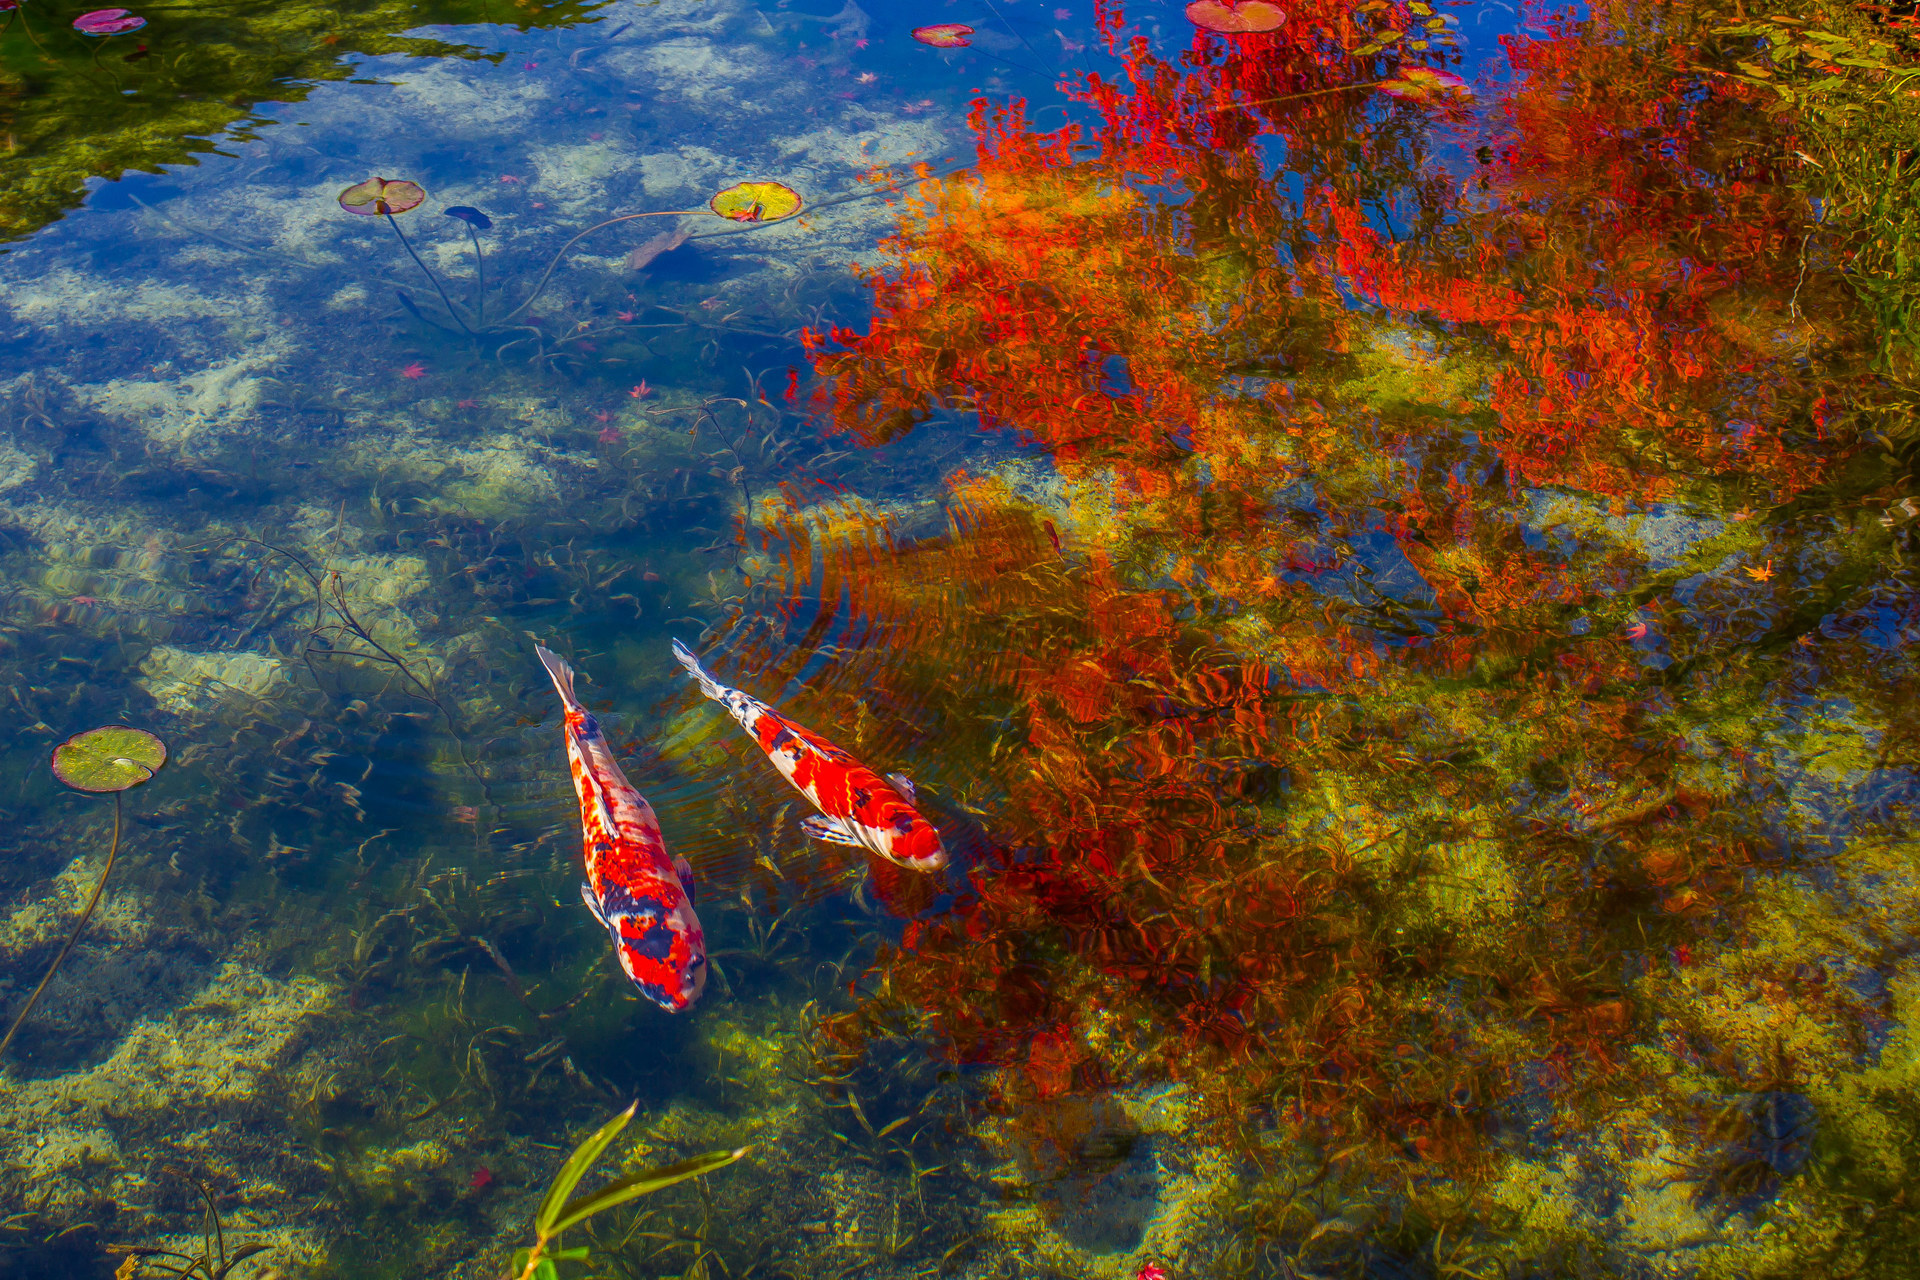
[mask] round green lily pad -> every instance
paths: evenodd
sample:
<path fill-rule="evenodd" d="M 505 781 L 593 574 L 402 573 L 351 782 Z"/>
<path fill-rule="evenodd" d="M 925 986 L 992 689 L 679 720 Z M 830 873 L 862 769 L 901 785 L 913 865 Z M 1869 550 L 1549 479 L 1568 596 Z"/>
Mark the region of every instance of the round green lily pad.
<path fill-rule="evenodd" d="M 98 728 L 74 735 L 53 749 L 51 768 L 58 780 L 78 790 L 100 793 L 123 791 L 151 779 L 167 758 L 166 746 L 154 734 L 135 728 L 117 725 Z"/>
<path fill-rule="evenodd" d="M 745 182 L 717 193 L 710 202 L 710 209 L 718 215 L 733 220 L 747 222 L 773 221 L 791 216 L 801 208 L 803 198 L 792 189 L 776 182 Z"/>

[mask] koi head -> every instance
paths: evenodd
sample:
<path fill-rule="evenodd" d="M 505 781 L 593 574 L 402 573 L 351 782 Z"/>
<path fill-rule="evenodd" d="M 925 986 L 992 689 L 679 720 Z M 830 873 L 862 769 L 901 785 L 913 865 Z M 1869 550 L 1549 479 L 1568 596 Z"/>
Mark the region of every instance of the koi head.
<path fill-rule="evenodd" d="M 937 831 L 927 820 L 916 813 L 899 815 L 895 821 L 887 854 L 891 859 L 913 870 L 927 872 L 938 870 L 946 865 L 948 858 Z"/>
<path fill-rule="evenodd" d="M 615 887 L 608 892 L 597 913 L 606 924 L 620 966 L 642 996 L 671 1012 L 683 1012 L 700 997 L 706 980 L 707 964 L 703 932 L 691 903 L 682 898 L 671 905 L 650 894 L 637 896 Z"/>

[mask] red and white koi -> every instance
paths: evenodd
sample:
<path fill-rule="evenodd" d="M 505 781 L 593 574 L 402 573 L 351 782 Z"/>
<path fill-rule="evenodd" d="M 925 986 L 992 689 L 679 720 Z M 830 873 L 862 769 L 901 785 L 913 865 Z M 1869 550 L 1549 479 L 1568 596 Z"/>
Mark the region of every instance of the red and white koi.
<path fill-rule="evenodd" d="M 931 872 L 947 864 L 947 854 L 933 825 L 915 809 L 914 785 L 902 774 L 879 775 L 833 743 L 791 721 L 763 702 L 713 679 L 686 646 L 674 640 L 674 655 L 696 680 L 705 696 L 723 705 L 767 755 L 778 771 L 821 812 L 802 820 L 802 828 L 812 838 L 866 850 L 909 869 Z"/>
<path fill-rule="evenodd" d="M 568 761 L 582 816 L 586 879 L 580 888 L 583 900 L 609 934 L 621 968 L 643 996 L 671 1012 L 685 1011 L 700 996 L 708 973 L 704 934 L 693 907 L 694 879 L 690 863 L 669 855 L 654 811 L 624 775 L 596 718 L 574 696 L 572 667 L 552 651 L 535 646 L 563 701 Z"/>

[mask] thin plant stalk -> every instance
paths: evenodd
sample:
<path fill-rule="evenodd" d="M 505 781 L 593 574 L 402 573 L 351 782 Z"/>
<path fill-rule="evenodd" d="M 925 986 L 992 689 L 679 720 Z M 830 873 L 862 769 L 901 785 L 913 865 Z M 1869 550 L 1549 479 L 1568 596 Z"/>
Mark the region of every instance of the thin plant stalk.
<path fill-rule="evenodd" d="M 122 794 L 116 791 L 114 795 L 115 809 L 113 833 L 106 865 L 73 931 L 9 1028 L 4 1039 L 0 1039 L 0 1056 L 4 1056 L 5 1051 L 26 1019 L 30 1015 L 47 986 L 85 929 L 101 897 L 114 866 L 122 829 Z"/>
<path fill-rule="evenodd" d="M 477 282 L 473 309 L 476 317 L 475 322 L 483 331 L 486 327 L 484 313 L 486 288 L 484 273 L 484 256 L 478 241 L 476 228 L 470 223 L 465 223 L 467 228 L 474 253 Z"/>
<path fill-rule="evenodd" d="M 991 0 L 985 0 L 988 8 L 1004 28 L 1011 34 L 1037 58 L 1041 56 L 1026 38 L 1008 22 Z"/>
<path fill-rule="evenodd" d="M 1200 113 L 1206 115 L 1255 106 L 1266 105 L 1351 90 L 1372 88 L 1389 81 L 1376 81 L 1334 86 L 1275 97 L 1242 102 L 1238 101 L 1210 108 Z"/>
<path fill-rule="evenodd" d="M 406 250 L 427 277 L 441 298 L 449 314 L 463 330 L 471 336 L 472 331 L 461 317 L 435 275 L 417 255 L 384 202 L 381 202 L 382 213 Z"/>

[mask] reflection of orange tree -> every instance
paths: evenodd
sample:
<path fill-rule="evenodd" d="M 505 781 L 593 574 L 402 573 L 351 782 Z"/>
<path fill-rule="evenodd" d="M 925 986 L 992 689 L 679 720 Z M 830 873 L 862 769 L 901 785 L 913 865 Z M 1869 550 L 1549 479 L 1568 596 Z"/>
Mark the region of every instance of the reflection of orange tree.
<path fill-rule="evenodd" d="M 942 728 L 943 753 L 988 797 L 1001 855 L 952 913 L 911 926 L 879 1000 L 840 1023 L 849 1048 L 917 1011 L 962 1060 L 1000 1064 L 1009 1102 L 1167 1077 L 1191 1084 L 1226 1133 L 1262 1121 L 1373 1162 L 1485 1166 L 1490 1117 L 1519 1091 L 1575 1122 L 1602 1099 L 1653 1116 L 1667 1075 L 1704 1089 L 1809 1088 L 1755 1024 L 1708 1016 L 1697 988 L 1657 976 L 1758 918 L 1741 885 L 1764 859 L 1779 796 L 1756 728 L 1807 673 L 1741 639 L 1797 615 L 1788 586 L 1709 580 L 1687 606 L 1609 518 L 1676 496 L 1726 507 L 1806 499 L 1858 452 L 1807 409 L 1844 389 L 1844 319 L 1803 320 L 1810 297 L 1830 315 L 1839 291 L 1781 256 L 1798 214 L 1713 138 L 1772 127 L 1712 87 L 1672 94 L 1602 33 L 1539 45 L 1465 194 L 1421 150 L 1421 110 L 1464 124 L 1458 99 L 1369 110 L 1365 93 L 1316 93 L 1260 108 L 1225 103 L 1318 88 L 1330 55 L 1265 36 L 1172 68 L 1134 50 L 1131 88 L 1091 87 L 1106 122 L 1089 150 L 1075 133 L 1035 134 L 1016 110 L 979 113 L 981 164 L 968 181 L 929 184 L 910 208 L 870 331 L 815 339 L 836 422 L 869 442 L 893 437 L 947 404 L 1047 445 L 1067 485 L 1069 542 L 1002 481 L 967 480 L 952 535 L 902 554 L 843 553 L 787 557 L 793 593 L 849 602 L 880 641 L 857 675 L 879 705 L 969 704 Z M 1697 575 L 1778 535 L 1736 518 L 1685 567 Z M 1743 956 L 1740 985 L 1791 967 L 1818 942 L 1777 936 Z M 1649 619 L 1683 661 L 1662 676 L 1637 645 Z M 1253 134 L 1282 135 L 1292 177 L 1264 173 Z M 1667 1057 L 1643 1044 L 1656 1009 L 1684 1050 Z M 1832 992 L 1781 1016 L 1832 1016 Z M 1744 634 L 1701 609 L 1752 612 Z M 1140 194 L 1149 187 L 1186 193 L 1179 210 Z"/>

